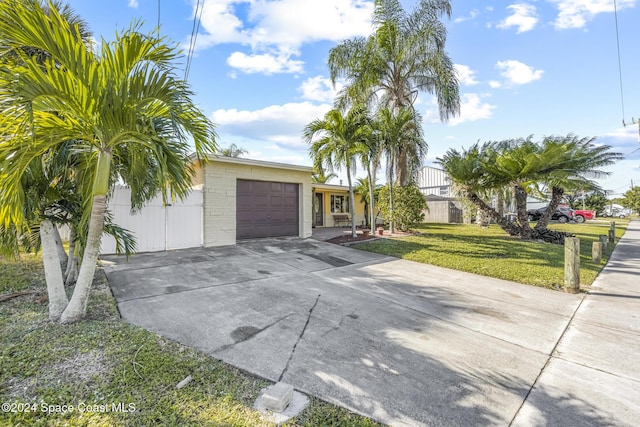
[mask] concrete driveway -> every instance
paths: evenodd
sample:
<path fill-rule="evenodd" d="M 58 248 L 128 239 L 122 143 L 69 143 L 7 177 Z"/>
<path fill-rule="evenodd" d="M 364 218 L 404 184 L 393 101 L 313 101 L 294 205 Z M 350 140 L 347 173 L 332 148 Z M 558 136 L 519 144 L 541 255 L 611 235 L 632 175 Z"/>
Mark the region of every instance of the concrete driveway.
<path fill-rule="evenodd" d="M 240 243 L 231 247 L 203 248 L 137 255 L 129 263 L 120 257 L 104 257 L 108 264 L 105 269 L 123 319 L 201 351 L 246 371 L 273 381 L 284 381 L 302 391 L 392 425 L 544 425 L 546 415 L 570 411 L 578 425 L 595 425 L 607 420 L 632 421 L 635 412 L 619 417 L 619 405 L 633 405 L 634 395 L 622 390 L 600 395 L 596 411 L 586 392 L 561 400 L 537 387 L 534 400 L 528 397 L 584 296 L 572 295 L 400 260 L 309 239 L 273 239 Z"/>

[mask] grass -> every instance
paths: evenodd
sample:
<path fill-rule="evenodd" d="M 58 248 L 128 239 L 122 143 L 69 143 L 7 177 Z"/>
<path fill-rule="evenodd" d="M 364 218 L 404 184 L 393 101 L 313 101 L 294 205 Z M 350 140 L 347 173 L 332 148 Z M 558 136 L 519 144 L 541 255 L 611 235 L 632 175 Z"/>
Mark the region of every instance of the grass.
<path fill-rule="evenodd" d="M 382 239 L 357 245 L 361 249 L 414 261 L 547 288 L 558 289 L 563 286 L 564 276 L 564 246 L 531 241 L 523 241 L 509 236 L 496 225 L 484 229 L 474 225 L 423 223 L 418 229 L 418 235 L 391 239 Z M 583 224 L 553 224 L 550 228 L 575 234 L 580 238 L 581 254 L 581 286 L 590 286 L 612 253 L 613 244 L 604 251 L 602 263 L 596 266 L 591 260 L 592 244 L 602 234 L 607 235 L 610 223 L 590 221 Z M 618 240 L 624 233 L 628 220 L 616 220 L 616 236 Z"/>
<path fill-rule="evenodd" d="M 0 425 L 73 426 L 270 426 L 252 406 L 261 389 L 269 385 L 267 381 L 251 376 L 197 351 L 121 321 L 103 271 L 98 271 L 89 303 L 87 321 L 62 326 L 48 321 L 45 283 L 40 257 L 25 254 L 19 261 L 0 259 L 0 295 L 29 290 L 38 292 L 0 302 L 0 403 L 29 404 L 32 411 L 0 412 Z M 287 425 L 308 426 L 378 426 L 373 420 L 353 414 L 342 408 L 312 398 L 309 407 Z M 175 385 L 190 374 L 194 380 L 178 390 Z M 48 405 L 74 405 L 74 412 L 61 412 L 66 408 Z"/>

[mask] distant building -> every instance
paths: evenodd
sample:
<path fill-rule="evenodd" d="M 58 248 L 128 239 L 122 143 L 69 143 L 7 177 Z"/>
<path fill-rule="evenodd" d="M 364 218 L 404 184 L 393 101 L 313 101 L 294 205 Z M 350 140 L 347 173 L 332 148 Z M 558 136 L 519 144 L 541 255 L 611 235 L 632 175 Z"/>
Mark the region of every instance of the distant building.
<path fill-rule="evenodd" d="M 417 183 L 421 191 L 425 196 L 430 195 L 434 195 L 447 198 L 454 197 L 451 187 L 451 181 L 445 171 L 434 167 L 425 166 L 418 172 Z"/>
<path fill-rule="evenodd" d="M 451 182 L 446 172 L 441 169 L 425 166 L 418 172 L 417 183 L 427 202 L 428 209 L 424 213 L 424 222 L 449 223 L 463 223 L 463 211 L 461 202 L 455 198 L 451 186 Z"/>

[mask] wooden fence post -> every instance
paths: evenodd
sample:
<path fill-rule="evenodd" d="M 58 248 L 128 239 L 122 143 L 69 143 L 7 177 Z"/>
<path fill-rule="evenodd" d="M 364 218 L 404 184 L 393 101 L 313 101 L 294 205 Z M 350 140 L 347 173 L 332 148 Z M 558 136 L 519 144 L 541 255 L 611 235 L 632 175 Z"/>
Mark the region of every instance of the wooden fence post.
<path fill-rule="evenodd" d="M 603 249 L 606 249 L 608 245 L 607 236 L 608 235 L 599 235 L 599 240 L 602 245 Z"/>
<path fill-rule="evenodd" d="M 608 232 L 608 242 L 613 244 L 615 241 L 615 230 L 611 229 Z"/>
<path fill-rule="evenodd" d="M 593 242 L 592 247 L 592 259 L 593 263 L 598 265 L 601 263 L 602 257 L 602 246 L 603 246 L 601 242 Z"/>
<path fill-rule="evenodd" d="M 565 237 L 565 272 L 564 276 L 565 286 L 565 291 L 569 293 L 578 293 L 580 290 L 580 240 L 576 237 Z"/>

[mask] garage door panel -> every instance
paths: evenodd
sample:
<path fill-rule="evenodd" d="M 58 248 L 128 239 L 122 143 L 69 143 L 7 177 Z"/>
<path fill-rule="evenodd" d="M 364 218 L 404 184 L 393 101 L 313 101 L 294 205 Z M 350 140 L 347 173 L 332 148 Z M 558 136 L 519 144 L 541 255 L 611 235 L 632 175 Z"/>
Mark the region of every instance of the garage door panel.
<path fill-rule="evenodd" d="M 236 213 L 236 238 L 241 239 L 286 236 L 299 236 L 299 213 L 298 184 L 260 181 L 237 180 Z"/>
<path fill-rule="evenodd" d="M 283 204 L 283 197 L 280 195 L 270 195 L 269 200 L 269 204 L 272 209 L 281 208 Z"/>
<path fill-rule="evenodd" d="M 285 193 L 296 194 L 297 196 L 298 192 L 298 184 L 284 184 L 283 192 Z"/>

